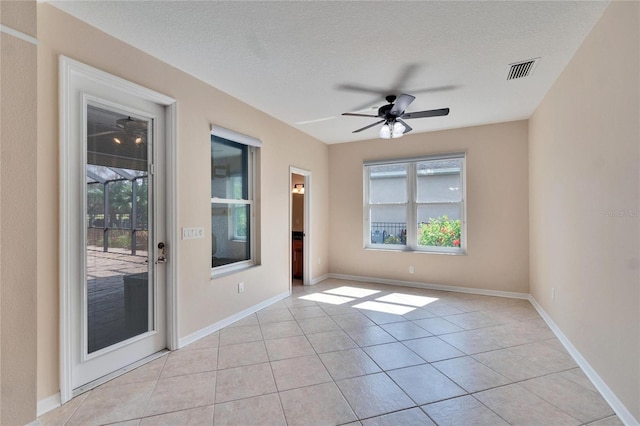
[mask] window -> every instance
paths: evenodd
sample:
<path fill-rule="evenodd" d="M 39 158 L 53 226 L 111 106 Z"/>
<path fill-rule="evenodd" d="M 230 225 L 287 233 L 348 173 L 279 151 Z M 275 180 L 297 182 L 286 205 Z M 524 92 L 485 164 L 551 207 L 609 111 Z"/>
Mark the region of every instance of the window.
<path fill-rule="evenodd" d="M 366 248 L 408 251 L 418 251 L 463 254 L 466 249 L 464 172 L 465 160 L 464 153 L 411 159 L 365 162 L 364 166 L 365 244 Z"/>
<path fill-rule="evenodd" d="M 214 274 L 225 273 L 255 264 L 255 231 L 256 225 L 254 197 L 256 184 L 255 180 L 256 160 L 257 152 L 261 143 L 257 140 L 215 125 L 212 131 L 211 142 L 211 196 L 212 266 Z"/>

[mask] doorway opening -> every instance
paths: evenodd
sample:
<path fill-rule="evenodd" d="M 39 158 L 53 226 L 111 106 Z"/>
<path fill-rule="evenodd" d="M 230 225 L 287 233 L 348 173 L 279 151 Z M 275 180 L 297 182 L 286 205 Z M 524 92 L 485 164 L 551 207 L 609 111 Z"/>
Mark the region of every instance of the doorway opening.
<path fill-rule="evenodd" d="M 291 194 L 290 203 L 290 230 L 291 252 L 291 269 L 290 278 L 292 287 L 310 284 L 310 268 L 308 263 L 310 247 L 310 235 L 309 231 L 310 225 L 310 212 L 309 205 L 310 195 L 311 173 L 308 171 L 291 167 L 290 172 L 290 190 Z"/>

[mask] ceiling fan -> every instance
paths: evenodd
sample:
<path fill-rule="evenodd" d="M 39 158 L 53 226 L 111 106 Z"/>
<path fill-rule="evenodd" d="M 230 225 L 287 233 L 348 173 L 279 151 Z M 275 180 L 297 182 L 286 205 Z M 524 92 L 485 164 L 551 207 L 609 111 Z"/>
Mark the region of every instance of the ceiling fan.
<path fill-rule="evenodd" d="M 145 142 L 147 134 L 147 127 L 148 125 L 146 121 L 134 119 L 130 115 L 126 118 L 121 118 L 116 120 L 115 127 L 109 126 L 115 129 L 113 130 L 109 130 L 88 135 L 90 137 L 95 137 L 109 135 L 115 135 L 112 140 L 117 144 L 122 144 L 122 136 L 123 136 L 134 141 L 137 146 Z"/>
<path fill-rule="evenodd" d="M 384 123 L 380 130 L 380 137 L 385 139 L 398 138 L 411 131 L 413 129 L 402 120 L 410 119 L 443 116 L 449 115 L 449 108 L 438 109 L 415 112 L 405 112 L 406 108 L 412 103 L 415 97 L 408 94 L 402 94 L 398 97 L 391 95 L 386 96 L 387 104 L 379 108 L 377 115 L 354 113 L 343 113 L 342 116 L 351 116 L 381 118 L 381 120 L 356 130 L 352 133 L 357 133 L 375 126 L 381 123 Z"/>

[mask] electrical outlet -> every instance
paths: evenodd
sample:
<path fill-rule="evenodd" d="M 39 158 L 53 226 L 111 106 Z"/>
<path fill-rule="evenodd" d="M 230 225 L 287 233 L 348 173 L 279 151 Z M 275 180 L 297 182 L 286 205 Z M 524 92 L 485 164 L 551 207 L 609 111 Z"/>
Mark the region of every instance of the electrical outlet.
<path fill-rule="evenodd" d="M 240 282 L 238 285 L 238 293 L 240 293 L 244 292 L 244 282 Z"/>
<path fill-rule="evenodd" d="M 414 267 L 415 266 L 409 266 L 409 273 L 413 274 L 415 272 Z"/>
<path fill-rule="evenodd" d="M 317 263 L 318 261 L 318 265 L 322 264 L 321 263 L 321 259 L 319 256 Z"/>

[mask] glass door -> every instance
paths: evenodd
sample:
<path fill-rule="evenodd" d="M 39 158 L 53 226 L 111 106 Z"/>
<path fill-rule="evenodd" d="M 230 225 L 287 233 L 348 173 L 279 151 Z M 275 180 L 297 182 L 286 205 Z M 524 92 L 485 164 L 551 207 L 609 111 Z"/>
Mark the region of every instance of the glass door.
<path fill-rule="evenodd" d="M 171 273 L 171 247 L 167 219 L 172 209 L 168 204 L 167 182 L 174 183 L 174 178 L 166 173 L 168 145 L 173 139 L 175 100 L 151 90 L 65 57 L 60 56 L 60 219 L 60 394 L 62 403 L 136 364 L 152 358 L 167 347 L 167 278 Z"/>
<path fill-rule="evenodd" d="M 165 197 L 163 181 L 157 177 L 163 169 L 161 142 L 163 107 L 150 102 L 138 102 L 135 108 L 85 94 L 83 96 L 83 142 L 79 153 L 82 160 L 81 193 L 77 200 L 82 224 L 77 242 L 80 256 L 80 274 L 74 288 L 73 314 L 75 351 L 72 376 L 73 388 L 77 390 L 83 386 L 166 348 L 165 263 L 168 257 L 164 241 L 166 229 L 163 202 Z"/>
<path fill-rule="evenodd" d="M 152 258 L 153 251 L 150 238 L 153 224 L 149 200 L 149 160 L 152 156 L 152 146 L 149 142 L 149 121 L 89 104 L 87 108 L 86 215 L 86 285 L 85 289 L 86 307 L 86 358 L 154 329 L 154 296 Z"/>

